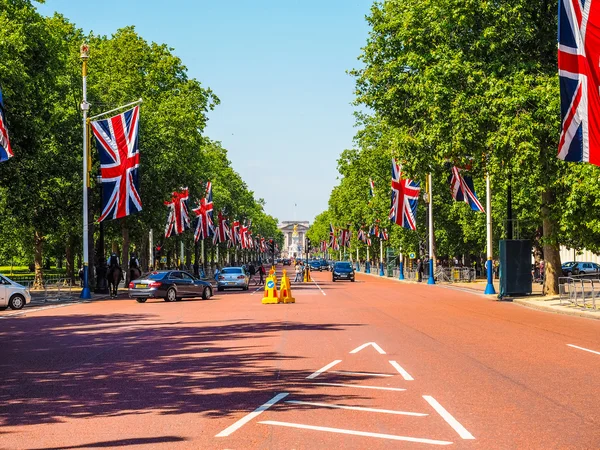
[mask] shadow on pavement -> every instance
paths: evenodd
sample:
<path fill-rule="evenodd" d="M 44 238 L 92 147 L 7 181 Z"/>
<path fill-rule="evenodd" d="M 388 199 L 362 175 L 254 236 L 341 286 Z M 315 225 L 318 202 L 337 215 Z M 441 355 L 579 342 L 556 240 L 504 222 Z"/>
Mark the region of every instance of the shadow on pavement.
<path fill-rule="evenodd" d="M 166 443 L 173 442 L 179 442 L 186 441 L 185 438 L 174 436 L 163 436 L 165 437 L 141 438 L 137 438 L 117 440 L 98 442 L 74 446 L 65 446 L 50 448 L 46 447 L 37 449 L 30 449 L 33 450 L 64 450 L 86 448 L 111 448 L 135 445 L 145 445 Z"/>
<path fill-rule="evenodd" d="M 262 339 L 276 337 L 285 331 L 342 331 L 357 324 L 308 324 L 296 322 L 248 322 L 244 320 L 230 320 L 216 324 L 204 321 L 164 323 L 158 315 L 109 314 L 99 315 L 40 316 L 2 322 L 0 333 L 0 372 L 3 376 L 0 391 L 0 425 L 10 426 L 61 422 L 65 418 L 108 417 L 155 412 L 166 414 L 201 413 L 216 417 L 227 416 L 238 411 L 250 411 L 282 390 L 293 393 L 296 385 L 306 399 L 312 386 L 306 384 L 306 376 L 319 367 L 304 367 L 300 370 L 281 369 L 282 361 L 300 359 L 271 351 L 273 341 Z M 334 400 L 362 397 L 332 396 Z"/>

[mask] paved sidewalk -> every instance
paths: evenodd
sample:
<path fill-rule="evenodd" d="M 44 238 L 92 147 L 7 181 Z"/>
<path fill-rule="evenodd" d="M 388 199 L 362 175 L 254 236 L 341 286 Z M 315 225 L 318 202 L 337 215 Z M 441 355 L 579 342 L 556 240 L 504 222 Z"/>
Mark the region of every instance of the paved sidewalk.
<path fill-rule="evenodd" d="M 476 280 L 478 281 L 468 283 L 464 282 L 460 283 L 437 283 L 436 286 L 443 288 L 470 292 L 495 301 L 511 301 L 517 304 L 531 308 L 548 312 L 595 319 L 600 319 L 600 311 L 573 305 L 566 300 L 561 304 L 559 296 L 542 296 L 542 286 L 537 283 L 533 283 L 533 294 L 519 297 L 507 297 L 502 300 L 498 300 L 497 296 L 487 295 L 484 294 L 485 288 L 487 284 L 485 280 Z M 360 274 L 380 278 L 384 278 L 396 281 L 400 283 L 408 283 L 419 284 L 415 281 L 401 280 L 391 277 L 380 277 L 379 274 L 358 272 Z M 495 279 L 494 284 L 496 292 L 499 292 L 499 282 Z"/>

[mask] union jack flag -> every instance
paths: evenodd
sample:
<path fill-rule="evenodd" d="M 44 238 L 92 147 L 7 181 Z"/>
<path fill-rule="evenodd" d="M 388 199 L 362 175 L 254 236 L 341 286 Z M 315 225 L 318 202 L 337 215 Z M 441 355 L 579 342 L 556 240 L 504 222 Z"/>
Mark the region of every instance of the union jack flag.
<path fill-rule="evenodd" d="M 233 222 L 232 233 L 233 241 L 235 245 L 241 245 L 240 223 L 240 221 L 235 221 Z"/>
<path fill-rule="evenodd" d="M 173 192 L 171 201 L 165 201 L 164 204 L 169 207 L 169 213 L 165 230 L 165 238 L 170 237 L 173 233 L 177 235 L 182 234 L 186 229 L 190 228 L 190 220 L 187 202 L 189 197 L 189 191 L 187 187 L 180 192 Z"/>
<path fill-rule="evenodd" d="M 139 105 L 135 108 L 108 119 L 91 122 L 92 128 L 96 141 L 101 166 L 102 188 L 102 212 L 98 222 L 108 219 L 116 219 L 124 217 L 142 210 L 142 204 L 139 192 L 139 177 L 140 155 L 138 144 L 139 114 Z"/>
<path fill-rule="evenodd" d="M 340 243 L 342 247 L 350 247 L 351 233 L 352 232 L 348 229 L 343 229 L 342 231 L 341 229 L 340 239 Z"/>
<path fill-rule="evenodd" d="M 378 236 L 381 239 L 379 240 L 387 241 L 389 237 L 386 229 L 380 229 Z"/>
<path fill-rule="evenodd" d="M 205 198 L 201 199 L 197 208 L 193 210 L 197 217 L 197 221 L 194 235 L 196 243 L 200 239 L 208 239 L 213 232 L 213 207 L 212 184 L 209 180 L 206 187 L 206 193 Z"/>
<path fill-rule="evenodd" d="M 481 212 L 485 212 L 483 207 L 477 197 L 475 192 L 472 178 L 469 176 L 465 176 L 461 175 L 461 169 L 453 165 L 452 169 L 452 173 L 450 181 L 453 198 L 457 201 L 461 202 L 463 201 L 469 205 L 473 211 Z"/>
<path fill-rule="evenodd" d="M 562 126 L 558 152 L 558 158 L 568 161 L 588 162 L 600 166 L 600 99 L 599 86 L 600 68 L 598 62 L 600 55 L 600 7 L 597 1 L 587 0 L 559 0 L 558 55 L 558 64 L 560 85 Z"/>
<path fill-rule="evenodd" d="M 244 224 L 240 226 L 240 235 L 241 247 L 244 249 L 248 248 L 248 234 L 250 226 L 251 225 L 249 225 Z"/>
<path fill-rule="evenodd" d="M 408 179 L 402 179 L 401 169 L 396 161 L 392 158 L 392 192 L 391 201 L 390 220 L 394 223 L 408 229 L 416 230 L 416 215 L 418 199 L 420 190 L 419 183 L 413 181 Z"/>
<path fill-rule="evenodd" d="M 372 179 L 373 178 L 369 178 L 369 187 L 370 197 L 374 197 L 375 195 L 375 188 L 374 183 Z"/>
<path fill-rule="evenodd" d="M 213 240 L 213 244 L 224 243 L 227 241 L 228 236 L 230 232 L 226 222 L 226 218 L 223 215 L 221 211 L 219 211 L 218 216 L 218 223 L 214 230 Z"/>
<path fill-rule="evenodd" d="M 327 250 L 327 242 L 325 241 L 321 241 L 320 250 L 321 252 L 325 253 Z"/>
<path fill-rule="evenodd" d="M 335 250 L 338 248 L 336 248 L 337 244 L 337 240 L 335 232 L 335 229 L 331 223 L 330 225 L 330 231 L 329 236 L 330 238 L 329 243 L 329 247 Z"/>
<path fill-rule="evenodd" d="M 0 162 L 5 161 L 14 156 L 10 143 L 6 121 L 4 106 L 3 101 L 2 92 L 0 89 Z"/>

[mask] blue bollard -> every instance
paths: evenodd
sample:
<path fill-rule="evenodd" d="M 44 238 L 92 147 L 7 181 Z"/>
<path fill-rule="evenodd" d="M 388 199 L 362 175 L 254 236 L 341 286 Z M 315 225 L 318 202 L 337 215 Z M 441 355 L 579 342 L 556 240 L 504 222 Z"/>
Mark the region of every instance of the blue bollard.
<path fill-rule="evenodd" d="M 429 276 L 427 284 L 429 285 L 433 285 L 435 284 L 434 273 L 434 267 L 433 260 L 431 257 L 429 260 Z"/>
<path fill-rule="evenodd" d="M 380 264 L 380 272 L 379 274 L 382 278 L 385 275 L 384 270 L 384 264 L 382 261 Z"/>
<path fill-rule="evenodd" d="M 358 260 L 356 263 L 356 271 L 359 272 L 360 272 L 360 264 Z"/>
<path fill-rule="evenodd" d="M 488 259 L 487 264 L 486 262 L 487 272 L 487 284 L 484 293 L 488 295 L 495 295 L 496 293 L 493 283 L 493 264 L 491 259 Z"/>
<path fill-rule="evenodd" d="M 365 273 L 370 274 L 370 263 L 371 262 L 367 261 L 365 263 Z"/>
<path fill-rule="evenodd" d="M 89 286 L 89 269 L 87 264 L 84 264 L 83 271 L 83 288 L 81 293 L 80 296 L 81 299 L 90 299 L 92 298 L 91 293 Z"/>
<path fill-rule="evenodd" d="M 400 262 L 399 265 L 399 280 L 403 280 L 405 279 L 404 274 L 404 270 L 403 262 Z"/>

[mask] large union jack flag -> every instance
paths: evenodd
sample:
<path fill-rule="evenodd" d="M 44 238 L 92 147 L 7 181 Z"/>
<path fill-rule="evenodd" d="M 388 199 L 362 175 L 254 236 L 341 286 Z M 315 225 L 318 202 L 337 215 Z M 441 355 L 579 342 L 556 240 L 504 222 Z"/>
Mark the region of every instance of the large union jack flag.
<path fill-rule="evenodd" d="M 179 192 L 174 192 L 171 201 L 165 202 L 165 205 L 169 207 L 169 213 L 165 230 L 165 238 L 167 238 L 174 234 L 178 235 L 183 233 L 186 229 L 190 228 L 190 220 L 188 208 L 189 190 L 186 188 Z"/>
<path fill-rule="evenodd" d="M 339 246 L 334 226 L 330 223 L 329 243 L 329 247 L 333 249 L 334 250 L 338 250 Z"/>
<path fill-rule="evenodd" d="M 416 230 L 416 214 L 419 194 L 420 190 L 419 183 L 413 181 L 408 179 L 402 179 L 401 169 L 398 163 L 392 158 L 392 179 L 391 183 L 392 189 L 390 219 L 392 222 L 411 230 Z"/>
<path fill-rule="evenodd" d="M 558 55 L 558 64 L 560 84 L 562 125 L 558 153 L 559 158 L 568 161 L 581 161 L 600 165 L 600 10 L 598 0 L 559 0 Z"/>
<path fill-rule="evenodd" d="M 3 102 L 2 92 L 0 89 L 0 162 L 5 161 L 14 156 L 10 143 Z"/>
<path fill-rule="evenodd" d="M 469 176 L 463 176 L 460 169 L 454 165 L 452 168 L 452 174 L 450 180 L 451 190 L 454 200 L 462 203 L 463 201 L 469 205 L 473 211 L 481 212 L 485 212 L 483 207 L 476 196 L 472 178 Z"/>
<path fill-rule="evenodd" d="M 213 206 L 212 183 L 208 180 L 206 187 L 206 192 L 205 197 L 200 200 L 198 207 L 193 210 L 197 217 L 196 227 L 194 235 L 196 243 L 201 239 L 208 239 L 213 231 Z"/>
<path fill-rule="evenodd" d="M 121 114 L 105 120 L 91 122 L 92 128 L 96 141 L 101 166 L 102 188 L 102 211 L 99 221 L 121 218 L 142 210 L 142 204 L 139 192 L 139 177 L 140 155 L 138 145 L 139 113 L 139 105 L 134 108 Z"/>

